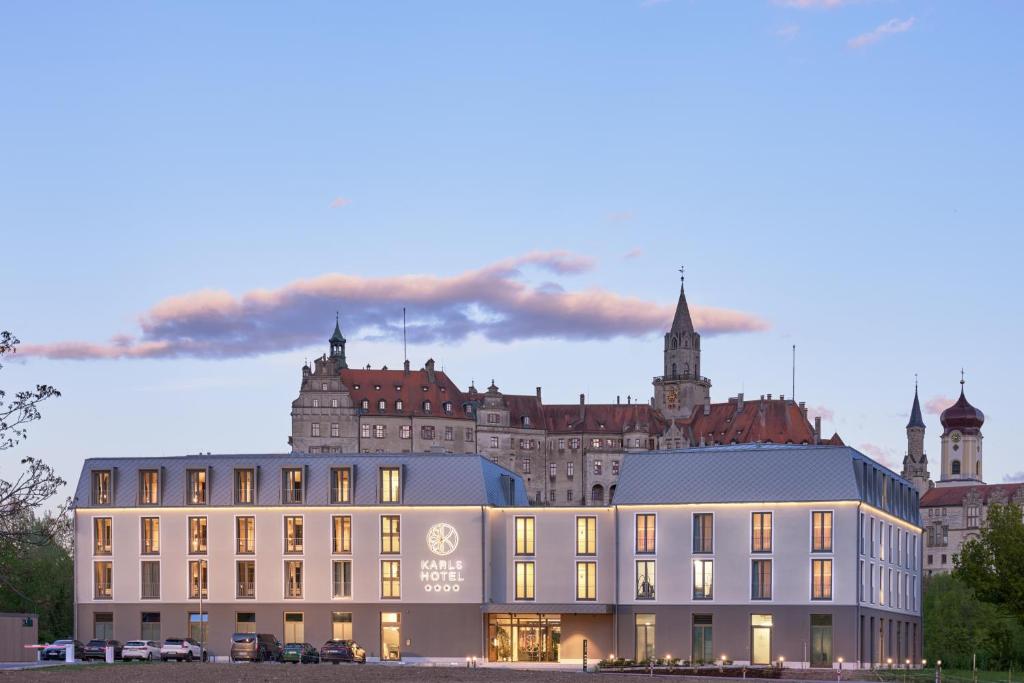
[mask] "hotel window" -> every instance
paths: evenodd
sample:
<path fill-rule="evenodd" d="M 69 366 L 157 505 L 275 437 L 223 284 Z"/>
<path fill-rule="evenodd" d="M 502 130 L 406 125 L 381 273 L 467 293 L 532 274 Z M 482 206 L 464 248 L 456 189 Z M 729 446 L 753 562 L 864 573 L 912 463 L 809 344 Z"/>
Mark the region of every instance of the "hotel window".
<path fill-rule="evenodd" d="M 966 506 L 966 526 L 969 528 L 978 528 L 980 521 L 980 507 L 974 504 Z"/>
<path fill-rule="evenodd" d="M 332 563 L 332 598 L 352 598 L 352 560 L 334 560 Z"/>
<path fill-rule="evenodd" d="M 382 439 L 386 437 L 386 426 L 382 424 L 373 424 L 374 439 Z"/>
<path fill-rule="evenodd" d="M 693 547 L 692 549 L 694 553 L 713 553 L 713 514 L 709 513 L 695 513 L 693 516 Z"/>
<path fill-rule="evenodd" d="M 310 428 L 311 426 L 311 437 L 320 438 L 320 423 L 311 423 Z"/>
<path fill-rule="evenodd" d="M 143 561 L 140 563 L 141 569 L 140 599 L 160 599 L 160 565 L 159 561 Z"/>
<path fill-rule="evenodd" d="M 601 475 L 603 470 L 603 465 L 602 460 L 598 459 L 593 461 L 593 471 L 594 475 Z"/>
<path fill-rule="evenodd" d="M 303 502 L 303 468 L 287 468 L 282 470 L 283 502 L 287 504 L 299 504 Z"/>
<path fill-rule="evenodd" d="M 597 518 L 592 516 L 585 517 L 577 517 L 576 522 L 576 555 L 596 555 L 596 530 Z"/>
<path fill-rule="evenodd" d="M 489 440 L 490 446 L 490 448 L 498 448 L 499 446 L 499 437 L 495 436 L 491 436 Z"/>
<path fill-rule="evenodd" d="M 772 552 L 772 522 L 773 520 L 771 512 L 756 512 L 752 514 L 752 538 L 751 551 L 757 553 L 768 553 Z"/>
<path fill-rule="evenodd" d="M 237 586 L 236 587 L 236 597 L 240 599 L 251 599 L 255 598 L 255 560 L 241 560 L 236 563 Z"/>
<path fill-rule="evenodd" d="M 715 661 L 713 650 L 713 615 L 707 614 L 694 614 L 692 618 L 692 638 L 691 655 L 693 664 L 709 664 Z"/>
<path fill-rule="evenodd" d="M 148 555 L 160 554 L 160 520 L 156 517 L 145 517 L 141 519 L 141 554 Z"/>
<path fill-rule="evenodd" d="M 450 426 L 446 426 L 444 433 L 444 441 L 454 441 L 454 428 Z"/>
<path fill-rule="evenodd" d="M 112 599 L 112 561 L 101 561 L 94 563 L 94 597 L 98 600 L 108 600 Z"/>
<path fill-rule="evenodd" d="M 351 553 L 351 516 L 332 516 L 332 554 Z"/>
<path fill-rule="evenodd" d="M 380 503 L 401 503 L 400 476 L 400 468 L 396 467 L 383 467 L 379 469 L 379 478 L 378 482 L 379 498 Z"/>
<path fill-rule="evenodd" d="M 92 471 L 92 504 L 98 506 L 111 504 L 111 470 Z"/>
<path fill-rule="evenodd" d="M 769 559 L 758 559 L 752 561 L 752 569 L 751 576 L 752 580 L 751 599 L 758 600 L 768 600 L 772 598 L 772 561 Z"/>
<path fill-rule="evenodd" d="M 285 562 L 285 592 L 284 597 L 287 599 L 293 599 L 302 598 L 303 594 L 303 562 L 300 560 L 290 560 Z"/>
<path fill-rule="evenodd" d="M 285 553 L 302 553 L 304 550 L 303 527 L 304 519 L 300 516 L 286 516 L 284 519 L 285 533 Z"/>
<path fill-rule="evenodd" d="M 206 560 L 190 560 L 188 564 L 189 588 L 189 599 L 208 599 L 208 565 Z"/>
<path fill-rule="evenodd" d="M 381 560 L 381 599 L 398 599 L 401 597 L 400 590 L 400 560 Z"/>
<path fill-rule="evenodd" d="M 255 518 L 250 516 L 236 518 L 236 554 L 253 554 L 255 550 Z"/>
<path fill-rule="evenodd" d="M 651 560 L 638 560 L 635 562 L 636 574 L 636 599 L 641 600 L 655 600 L 655 562 Z"/>
<path fill-rule="evenodd" d="M 332 612 L 332 639 L 339 640 L 352 640 L 352 613 L 348 612 Z"/>
<path fill-rule="evenodd" d="M 435 426 L 421 426 L 421 438 L 428 440 L 435 440 Z"/>
<path fill-rule="evenodd" d="M 813 559 L 812 564 L 812 599 L 817 600 L 832 600 L 832 559 Z"/>
<path fill-rule="evenodd" d="M 207 517 L 188 517 L 189 531 L 189 554 L 205 554 L 207 551 Z"/>
<path fill-rule="evenodd" d="M 401 439 L 411 439 L 411 426 L 407 425 L 401 425 L 400 428 L 400 435 L 399 433 Z"/>
<path fill-rule="evenodd" d="M 365 423 L 360 425 L 360 434 L 362 438 L 370 438 L 371 432 L 371 424 Z"/>
<path fill-rule="evenodd" d="M 693 586 L 693 599 L 713 599 L 713 560 L 693 560 L 694 581 Z"/>
<path fill-rule="evenodd" d="M 812 514 L 812 552 L 832 552 L 832 524 L 833 520 L 831 511 L 814 511 Z"/>
<path fill-rule="evenodd" d="M 381 518 L 381 554 L 398 554 L 401 552 L 400 547 L 400 517 L 397 515 L 384 515 Z"/>
<path fill-rule="evenodd" d="M 655 554 L 656 514 L 637 514 L 635 520 L 635 552 L 638 554 Z"/>
<path fill-rule="evenodd" d="M 515 600 L 535 600 L 535 563 L 531 561 L 517 561 L 515 564 Z"/>
<path fill-rule="evenodd" d="M 331 504 L 344 504 L 351 503 L 351 468 L 346 467 L 331 469 Z"/>
<path fill-rule="evenodd" d="M 254 502 L 255 486 L 255 471 L 252 469 L 236 469 L 234 472 L 234 501 L 236 505 L 252 504 Z"/>
<path fill-rule="evenodd" d="M 139 486 L 140 484 L 139 497 L 140 505 L 155 505 L 159 504 L 159 474 L 158 470 L 142 470 L 139 474 Z"/>
<path fill-rule="evenodd" d="M 576 588 L 576 600 L 596 600 L 596 577 L 597 563 L 592 561 L 576 562 L 577 575 Z"/>
<path fill-rule="evenodd" d="M 533 555 L 535 551 L 535 517 L 515 517 L 515 555 Z"/>
<path fill-rule="evenodd" d="M 94 519 L 94 555 L 108 555 L 112 554 L 112 518 L 108 517 L 98 517 Z"/>
<path fill-rule="evenodd" d="M 574 476 L 574 463 L 570 461 L 566 463 L 566 474 L 567 478 L 572 479 Z"/>
<path fill-rule="evenodd" d="M 194 505 L 201 505 L 207 503 L 207 474 L 206 470 L 187 470 L 188 494 L 188 503 Z"/>

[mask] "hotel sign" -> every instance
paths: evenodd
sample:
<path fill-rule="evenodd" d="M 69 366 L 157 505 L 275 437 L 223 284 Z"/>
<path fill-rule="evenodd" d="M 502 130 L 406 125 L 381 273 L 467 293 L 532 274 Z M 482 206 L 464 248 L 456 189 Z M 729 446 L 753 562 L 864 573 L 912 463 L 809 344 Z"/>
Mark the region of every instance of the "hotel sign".
<path fill-rule="evenodd" d="M 464 580 L 463 573 L 463 560 L 450 558 L 459 546 L 459 535 L 455 527 L 447 522 L 439 522 L 429 527 L 426 538 L 428 549 L 436 557 L 420 561 L 420 580 L 426 592 L 458 592 Z"/>

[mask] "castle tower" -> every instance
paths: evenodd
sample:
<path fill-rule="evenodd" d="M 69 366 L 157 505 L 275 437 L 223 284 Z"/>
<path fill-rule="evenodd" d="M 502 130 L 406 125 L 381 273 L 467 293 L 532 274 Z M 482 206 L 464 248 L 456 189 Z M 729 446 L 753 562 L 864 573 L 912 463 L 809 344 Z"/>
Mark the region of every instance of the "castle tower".
<path fill-rule="evenodd" d="M 945 410 L 940 416 L 943 432 L 941 439 L 941 463 L 942 469 L 939 485 L 983 482 L 982 459 L 982 438 L 981 428 L 984 422 L 984 414 L 967 401 L 963 386 L 965 382 L 962 376 L 961 383 L 961 393 L 957 402 Z"/>
<path fill-rule="evenodd" d="M 347 368 L 347 363 L 345 353 L 346 340 L 341 333 L 338 315 L 336 313 L 336 326 L 334 331 L 329 340 L 330 348 L 330 357 L 334 362 L 334 369 L 336 372 Z"/>
<path fill-rule="evenodd" d="M 924 448 L 924 439 L 926 427 L 923 420 L 919 401 L 917 384 L 915 380 L 915 393 L 910 418 L 906 426 L 907 440 L 907 451 L 903 463 L 902 476 L 913 483 L 919 494 L 922 495 L 931 487 L 927 459 Z"/>
<path fill-rule="evenodd" d="M 667 419 L 688 418 L 696 406 L 702 406 L 708 397 L 711 384 L 710 380 L 700 375 L 700 335 L 694 329 L 685 294 L 685 280 L 681 275 L 681 287 L 673 322 L 664 339 L 663 363 L 663 375 L 654 379 L 655 406 Z"/>

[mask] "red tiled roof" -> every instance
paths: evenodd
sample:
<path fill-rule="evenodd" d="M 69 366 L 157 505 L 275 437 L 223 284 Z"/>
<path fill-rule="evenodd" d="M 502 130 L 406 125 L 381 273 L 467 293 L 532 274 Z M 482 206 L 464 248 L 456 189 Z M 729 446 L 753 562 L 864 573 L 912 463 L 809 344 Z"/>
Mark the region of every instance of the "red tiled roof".
<path fill-rule="evenodd" d="M 637 431 L 657 435 L 663 431 L 667 423 L 650 405 L 638 403 L 623 404 L 558 404 L 545 406 L 545 414 L 548 431 L 552 433 L 567 433 L 576 432 L 621 434 Z"/>
<path fill-rule="evenodd" d="M 962 504 L 965 497 L 972 491 L 977 492 L 981 497 L 983 504 L 988 504 L 990 499 L 994 497 L 999 498 L 1011 499 L 1019 492 L 1024 491 L 1024 483 L 1014 483 L 1010 484 L 973 484 L 957 486 L 937 486 L 928 490 L 920 499 L 920 507 L 940 507 Z"/>
<path fill-rule="evenodd" d="M 443 371 L 433 371 L 433 382 L 430 381 L 430 373 L 424 369 L 406 372 L 402 370 L 366 369 L 347 368 L 340 371 L 341 380 L 349 389 L 355 406 L 359 408 L 364 399 L 369 402 L 368 414 L 374 414 L 394 416 L 427 415 L 445 417 L 473 418 L 472 413 L 467 413 L 464 405 L 466 401 L 464 394 Z M 452 403 L 452 413 L 445 413 L 442 406 L 447 402 Z M 427 414 L 423 408 L 424 401 L 430 401 L 431 411 Z M 385 411 L 378 410 L 378 402 L 382 398 L 385 402 Z M 403 409 L 398 411 L 395 404 L 397 400 L 403 401 Z"/>
<path fill-rule="evenodd" d="M 706 446 L 712 443 L 726 444 L 735 442 L 740 443 L 763 442 L 779 443 L 814 444 L 814 431 L 798 405 L 790 400 L 756 400 L 745 401 L 741 412 L 737 412 L 738 404 L 735 398 L 726 403 L 711 403 L 709 413 L 705 414 L 703 407 L 698 405 L 691 417 L 684 423 L 691 432 L 692 440 L 698 443 L 703 435 Z M 835 440 L 843 444 L 836 434 L 830 441 Z"/>

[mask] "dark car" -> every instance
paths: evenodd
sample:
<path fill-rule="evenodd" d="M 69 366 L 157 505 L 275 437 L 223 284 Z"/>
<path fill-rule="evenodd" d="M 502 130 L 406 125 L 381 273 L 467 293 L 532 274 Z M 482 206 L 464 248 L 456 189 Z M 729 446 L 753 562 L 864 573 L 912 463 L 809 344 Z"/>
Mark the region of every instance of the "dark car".
<path fill-rule="evenodd" d="M 107 647 L 113 647 L 113 655 L 115 660 L 121 659 L 122 653 L 122 645 L 120 641 L 114 640 L 94 639 L 85 644 L 82 660 L 87 660 L 94 659 L 105 660 L 106 655 L 105 651 Z"/>
<path fill-rule="evenodd" d="M 319 663 L 320 657 L 318 650 L 309 643 L 289 643 L 284 646 L 283 650 L 282 661 L 293 663 Z"/>
<path fill-rule="evenodd" d="M 66 656 L 66 646 L 73 643 L 74 649 L 74 658 L 80 660 L 84 658 L 84 647 L 82 643 L 76 640 L 68 639 L 62 639 L 53 642 L 42 650 L 41 658 L 44 660 L 58 660 L 63 661 Z"/>
<path fill-rule="evenodd" d="M 322 662 L 330 662 L 334 664 L 341 662 L 350 662 L 365 663 L 365 650 L 352 640 L 337 640 L 333 639 L 326 642 L 322 647 L 320 653 L 320 658 Z"/>
<path fill-rule="evenodd" d="M 230 661 L 253 661 L 257 662 L 268 661 L 282 661 L 283 650 L 281 644 L 273 634 L 242 633 L 234 633 L 232 637 L 230 652 Z"/>

